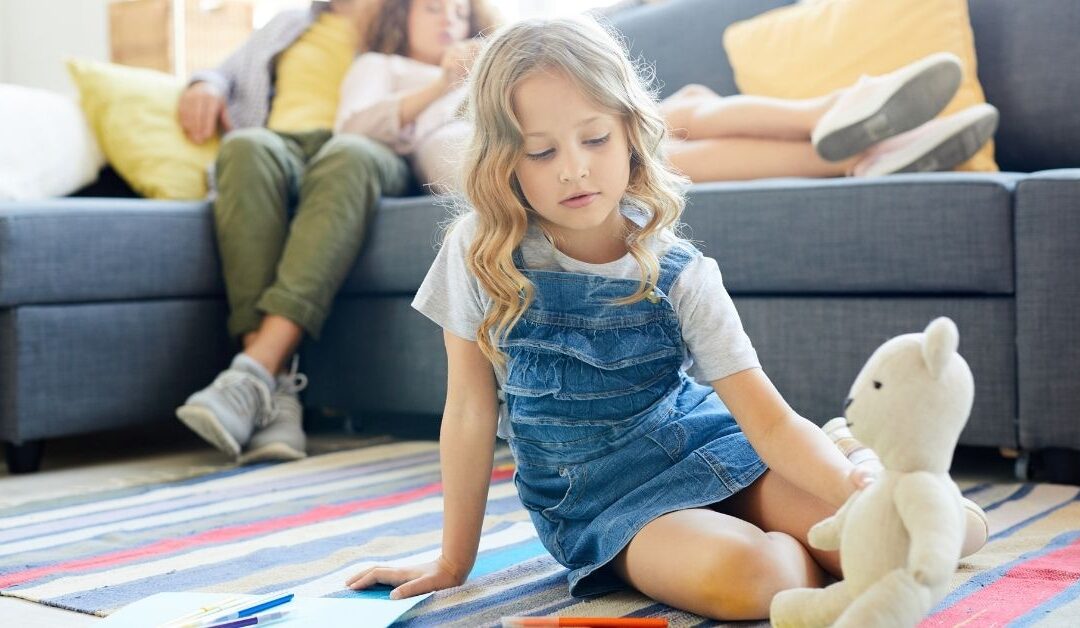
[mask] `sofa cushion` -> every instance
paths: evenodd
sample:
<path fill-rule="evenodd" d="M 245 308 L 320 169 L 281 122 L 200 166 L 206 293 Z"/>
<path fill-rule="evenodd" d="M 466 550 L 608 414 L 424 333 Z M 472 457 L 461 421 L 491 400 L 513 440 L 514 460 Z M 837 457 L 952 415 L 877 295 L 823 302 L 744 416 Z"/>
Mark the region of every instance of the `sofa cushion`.
<path fill-rule="evenodd" d="M 211 207 L 208 202 L 155 201 L 135 199 L 68 198 L 29 202 L 0 202 L 0 306 L 190 297 L 217 297 L 225 295 L 216 245 Z M 437 242 L 449 213 L 429 196 L 382 200 L 371 224 L 366 247 L 342 291 L 355 294 L 415 292 L 435 256 Z"/>
<path fill-rule="evenodd" d="M 902 293 L 951 294 L 1011 294 L 1013 290 L 1013 249 L 1011 195 L 1015 174 L 932 173 L 861 179 L 774 179 L 751 182 L 703 184 L 692 187 L 685 220 L 704 251 L 717 259 L 729 291 L 735 294 L 879 294 Z"/>
<path fill-rule="evenodd" d="M 1080 3 L 1075 0 L 1042 0 L 1036 3 L 1011 0 L 970 0 L 970 14 L 974 32 L 979 76 L 989 102 L 1000 110 L 1000 119 L 996 137 L 998 163 L 1003 170 L 1030 172 L 1051 168 L 1075 167 L 1080 164 L 1080 117 L 1076 111 L 1080 96 L 1080 86 L 1075 67 L 1080 58 Z"/>
<path fill-rule="evenodd" d="M 223 295 L 211 214 L 207 202 L 163 201 L 125 199 L 69 198 L 17 203 L 0 203 L 0 306 L 200 296 Z"/>

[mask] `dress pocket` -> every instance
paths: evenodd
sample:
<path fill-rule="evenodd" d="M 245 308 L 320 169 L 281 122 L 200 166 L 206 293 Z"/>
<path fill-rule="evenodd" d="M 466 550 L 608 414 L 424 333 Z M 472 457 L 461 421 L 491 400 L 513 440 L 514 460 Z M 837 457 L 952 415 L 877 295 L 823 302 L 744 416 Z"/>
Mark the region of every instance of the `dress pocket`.
<path fill-rule="evenodd" d="M 554 468 L 534 468 L 523 469 L 520 465 L 514 476 L 515 485 L 522 503 L 526 509 L 538 513 L 544 518 L 556 523 L 570 517 L 584 489 L 585 473 L 582 467 L 577 465 L 570 465 Z"/>
<path fill-rule="evenodd" d="M 674 421 L 665 423 L 645 436 L 653 442 L 675 463 L 684 457 L 687 446 L 688 436 L 686 430 L 681 423 Z"/>

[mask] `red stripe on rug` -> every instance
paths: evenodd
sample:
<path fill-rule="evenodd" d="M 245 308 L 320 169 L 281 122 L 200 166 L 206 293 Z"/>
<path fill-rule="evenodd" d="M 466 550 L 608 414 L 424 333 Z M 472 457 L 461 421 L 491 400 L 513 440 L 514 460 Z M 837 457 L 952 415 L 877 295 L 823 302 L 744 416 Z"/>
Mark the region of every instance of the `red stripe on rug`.
<path fill-rule="evenodd" d="M 1077 582 L 1080 577 L 1080 538 L 1064 547 L 1032 559 L 1012 568 L 995 581 L 983 587 L 976 592 L 926 619 L 920 624 L 921 628 L 968 625 L 975 626 L 995 626 L 1002 625 L 1023 615 Z"/>
<path fill-rule="evenodd" d="M 328 506 L 319 506 L 302 513 L 246 524 L 217 529 L 180 539 L 164 540 L 141 547 L 11 573 L 0 577 L 0 589 L 29 582 L 36 579 L 55 574 L 97 568 L 113 567 L 200 546 L 239 540 L 280 530 L 335 519 L 361 511 L 378 509 L 397 505 L 439 493 L 443 485 L 439 482 L 402 492 L 371 499 Z M 513 476 L 513 468 L 500 467 L 492 472 L 492 481 L 503 481 Z"/>

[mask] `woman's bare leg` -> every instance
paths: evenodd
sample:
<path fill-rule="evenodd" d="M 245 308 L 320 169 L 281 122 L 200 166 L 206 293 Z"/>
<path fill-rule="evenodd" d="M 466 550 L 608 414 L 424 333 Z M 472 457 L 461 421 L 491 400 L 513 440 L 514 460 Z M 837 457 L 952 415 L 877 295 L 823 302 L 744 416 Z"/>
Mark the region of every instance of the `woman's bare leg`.
<path fill-rule="evenodd" d="M 264 317 L 258 330 L 246 334 L 243 339 L 244 352 L 264 366 L 271 374 L 277 374 L 284 369 L 285 362 L 295 352 L 303 337 L 303 329 L 298 325 L 289 319 L 281 316 L 269 314 Z"/>
<path fill-rule="evenodd" d="M 835 509 L 824 501 L 798 487 L 771 470 L 765 473 L 753 484 L 730 498 L 715 505 L 717 511 L 743 520 L 769 532 L 782 532 L 798 540 L 809 552 L 818 565 L 835 577 L 842 577 L 838 552 L 818 550 L 810 547 L 807 534 L 812 526 L 835 513 Z"/>
<path fill-rule="evenodd" d="M 678 141 L 673 139 L 664 144 L 671 164 L 694 182 L 745 180 L 768 177 L 832 177 L 845 175 L 857 161 L 857 157 L 839 162 L 829 162 L 820 158 L 808 140 L 798 141 L 730 137 L 718 139 Z"/>
<path fill-rule="evenodd" d="M 799 541 L 784 532 L 766 532 L 749 522 L 710 509 L 689 509 L 663 515 L 647 524 L 612 563 L 615 572 L 629 584 L 646 595 L 660 602 L 719 620 L 745 620 L 766 618 L 773 595 L 782 589 L 823 586 L 825 574 Z"/>
<path fill-rule="evenodd" d="M 702 85 L 688 85 L 666 99 L 660 105 L 661 112 L 675 137 L 692 140 L 732 137 L 744 137 L 783 140 L 808 140 L 812 130 L 820 118 L 832 105 L 841 92 L 837 91 L 821 97 L 808 99 L 786 99 L 745 95 L 722 97 Z"/>

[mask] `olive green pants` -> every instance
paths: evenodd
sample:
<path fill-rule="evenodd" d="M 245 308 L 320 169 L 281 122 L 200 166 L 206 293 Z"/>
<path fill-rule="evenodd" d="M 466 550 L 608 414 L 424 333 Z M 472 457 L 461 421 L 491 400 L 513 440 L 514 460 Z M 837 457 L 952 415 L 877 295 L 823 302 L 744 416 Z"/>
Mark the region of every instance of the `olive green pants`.
<path fill-rule="evenodd" d="M 215 167 L 217 195 L 213 205 L 216 231 L 230 311 L 228 328 L 231 335 L 242 336 L 258 328 L 265 314 L 281 315 L 301 326 L 309 336 L 317 338 L 335 296 L 352 267 L 361 248 L 370 218 L 381 196 L 402 195 L 410 183 L 409 167 L 401 157 L 379 142 L 357 135 L 333 135 L 327 130 L 291 134 L 274 132 L 263 128 L 245 128 L 228 134 L 222 143 Z"/>

